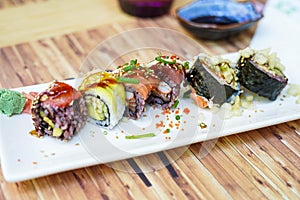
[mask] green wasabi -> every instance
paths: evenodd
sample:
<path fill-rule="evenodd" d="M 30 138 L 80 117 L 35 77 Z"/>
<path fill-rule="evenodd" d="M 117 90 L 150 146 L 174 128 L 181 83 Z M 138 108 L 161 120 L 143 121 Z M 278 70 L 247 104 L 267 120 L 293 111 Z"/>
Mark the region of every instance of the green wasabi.
<path fill-rule="evenodd" d="M 14 114 L 20 114 L 22 111 L 26 101 L 25 97 L 20 93 L 19 92 L 6 89 L 0 89 L 0 113 L 4 114 L 8 116 L 12 116 Z"/>

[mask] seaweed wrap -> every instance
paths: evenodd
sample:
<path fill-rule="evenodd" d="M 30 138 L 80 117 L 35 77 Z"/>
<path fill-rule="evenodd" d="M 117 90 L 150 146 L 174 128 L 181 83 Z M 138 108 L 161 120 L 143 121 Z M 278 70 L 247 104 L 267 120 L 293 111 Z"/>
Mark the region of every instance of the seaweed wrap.
<path fill-rule="evenodd" d="M 155 74 L 153 70 L 149 69 L 147 66 L 143 66 L 138 63 L 137 60 L 131 60 L 130 63 L 127 63 L 120 67 L 114 72 L 119 82 L 123 82 L 125 88 L 127 105 L 124 116 L 128 117 L 131 119 L 136 119 L 140 118 L 145 109 L 146 101 L 151 93 L 151 91 L 158 87 L 160 80 Z"/>
<path fill-rule="evenodd" d="M 201 108 L 210 107 L 214 104 L 221 105 L 226 102 L 230 103 L 234 102 L 235 97 L 241 93 L 240 86 L 237 75 L 238 71 L 237 69 L 232 67 L 230 61 L 222 58 L 218 56 L 212 56 L 205 54 L 201 54 L 195 61 L 191 68 L 187 73 L 186 78 L 192 88 L 193 94 L 199 99 L 203 102 Z"/>
<path fill-rule="evenodd" d="M 249 48 L 245 49 L 240 51 L 239 50 L 240 56 L 237 66 L 239 69 L 238 77 L 241 85 L 253 92 L 259 95 L 267 98 L 272 101 L 275 100 L 280 93 L 287 84 L 288 80 L 282 71 L 284 70 L 284 66 L 280 62 L 279 58 L 277 57 L 276 53 L 270 53 L 270 49 L 266 49 L 257 51 Z"/>
<path fill-rule="evenodd" d="M 94 125 L 106 128 L 111 129 L 116 126 L 123 116 L 125 109 L 126 104 L 125 97 L 125 93 L 124 86 L 118 82 L 112 73 L 102 71 L 89 74 L 84 78 L 79 87 L 78 90 L 83 93 L 84 98 L 87 110 L 88 117 L 88 121 Z"/>
<path fill-rule="evenodd" d="M 155 58 L 155 60 L 147 64 L 148 68 L 154 72 L 154 74 L 160 79 L 158 86 L 152 90 L 147 102 L 151 105 L 159 106 L 163 109 L 167 109 L 171 107 L 177 99 L 179 95 L 180 91 L 181 85 L 185 77 L 185 70 L 188 66 L 188 62 L 182 62 L 177 56 L 173 55 L 174 56 L 159 56 Z"/>
<path fill-rule="evenodd" d="M 64 140 L 68 140 L 72 138 L 80 129 L 86 122 L 87 117 L 85 104 L 81 94 L 71 86 L 63 82 L 54 81 L 45 91 L 43 91 L 36 95 L 32 103 L 31 110 L 33 123 L 35 128 L 35 132 L 37 136 L 42 136 L 47 135 Z"/>

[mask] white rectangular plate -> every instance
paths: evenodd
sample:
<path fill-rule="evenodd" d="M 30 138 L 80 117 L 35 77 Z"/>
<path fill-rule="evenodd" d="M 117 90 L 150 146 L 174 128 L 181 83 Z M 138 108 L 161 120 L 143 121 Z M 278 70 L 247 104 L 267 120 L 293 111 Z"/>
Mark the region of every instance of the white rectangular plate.
<path fill-rule="evenodd" d="M 106 131 L 88 123 L 77 135 L 68 142 L 61 141 L 50 137 L 36 138 L 28 133 L 34 129 L 31 119 L 31 115 L 26 114 L 16 115 L 12 117 L 0 116 L 0 143 L 2 171 L 6 180 L 10 182 L 22 181 L 73 169 L 119 160 L 165 150 L 198 142 L 255 129 L 293 120 L 300 118 L 300 105 L 296 103 L 296 98 L 291 96 L 286 96 L 287 86 L 276 100 L 272 102 L 255 96 L 254 107 L 251 109 L 244 110 L 241 116 L 225 119 L 221 111 L 216 114 L 206 109 L 202 109 L 198 108 L 193 104 L 191 99 L 180 99 L 179 107 L 169 114 L 162 114 L 162 110 L 149 108 L 143 117 L 137 121 L 122 121 L 119 126 L 110 131 Z M 300 74 L 300 68 L 287 68 L 285 73 L 289 79 L 289 83 L 300 84 L 299 80 L 296 75 Z M 44 90 L 49 84 L 42 84 L 15 89 L 21 92 L 40 91 Z M 139 139 L 125 139 L 125 135 L 146 133 L 151 132 L 156 133 L 155 137 Z M 207 128 L 202 129 L 198 126 L 201 121 L 207 123 Z M 176 110 L 181 117 L 180 120 L 175 120 Z M 190 113 L 183 112 L 184 108 L 189 108 Z M 168 127 L 171 133 L 163 133 Z M 165 127 L 158 126 L 162 121 Z M 67 81 L 71 85 L 75 83 L 74 81 Z M 180 123 L 177 130 L 175 123 Z M 173 128 L 170 129 L 170 123 L 173 123 Z"/>

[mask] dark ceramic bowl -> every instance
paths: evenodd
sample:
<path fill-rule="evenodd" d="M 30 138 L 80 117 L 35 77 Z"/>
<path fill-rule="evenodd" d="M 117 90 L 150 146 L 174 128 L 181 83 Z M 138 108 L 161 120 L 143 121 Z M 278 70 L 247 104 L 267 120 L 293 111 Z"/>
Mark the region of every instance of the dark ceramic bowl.
<path fill-rule="evenodd" d="M 197 37 L 204 39 L 215 40 L 226 38 L 241 32 L 251 27 L 257 23 L 263 16 L 263 4 L 259 2 L 255 1 L 243 2 L 235 2 L 228 0 L 198 0 L 176 10 L 176 16 L 179 21 L 181 25 Z"/>
<path fill-rule="evenodd" d="M 122 10 L 131 15 L 144 18 L 153 17 L 157 17 L 165 14 L 168 13 L 172 4 L 173 0 L 119 0 L 119 4 Z"/>

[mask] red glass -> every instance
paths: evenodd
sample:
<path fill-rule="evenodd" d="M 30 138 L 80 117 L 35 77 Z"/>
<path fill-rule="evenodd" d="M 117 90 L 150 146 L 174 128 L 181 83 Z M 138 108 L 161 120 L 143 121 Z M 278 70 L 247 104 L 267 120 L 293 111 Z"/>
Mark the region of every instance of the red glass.
<path fill-rule="evenodd" d="M 140 17 L 155 17 L 163 15 L 169 12 L 169 10 L 173 1 L 174 0 L 119 0 L 120 6 L 122 10 L 131 15 L 137 16 Z"/>

